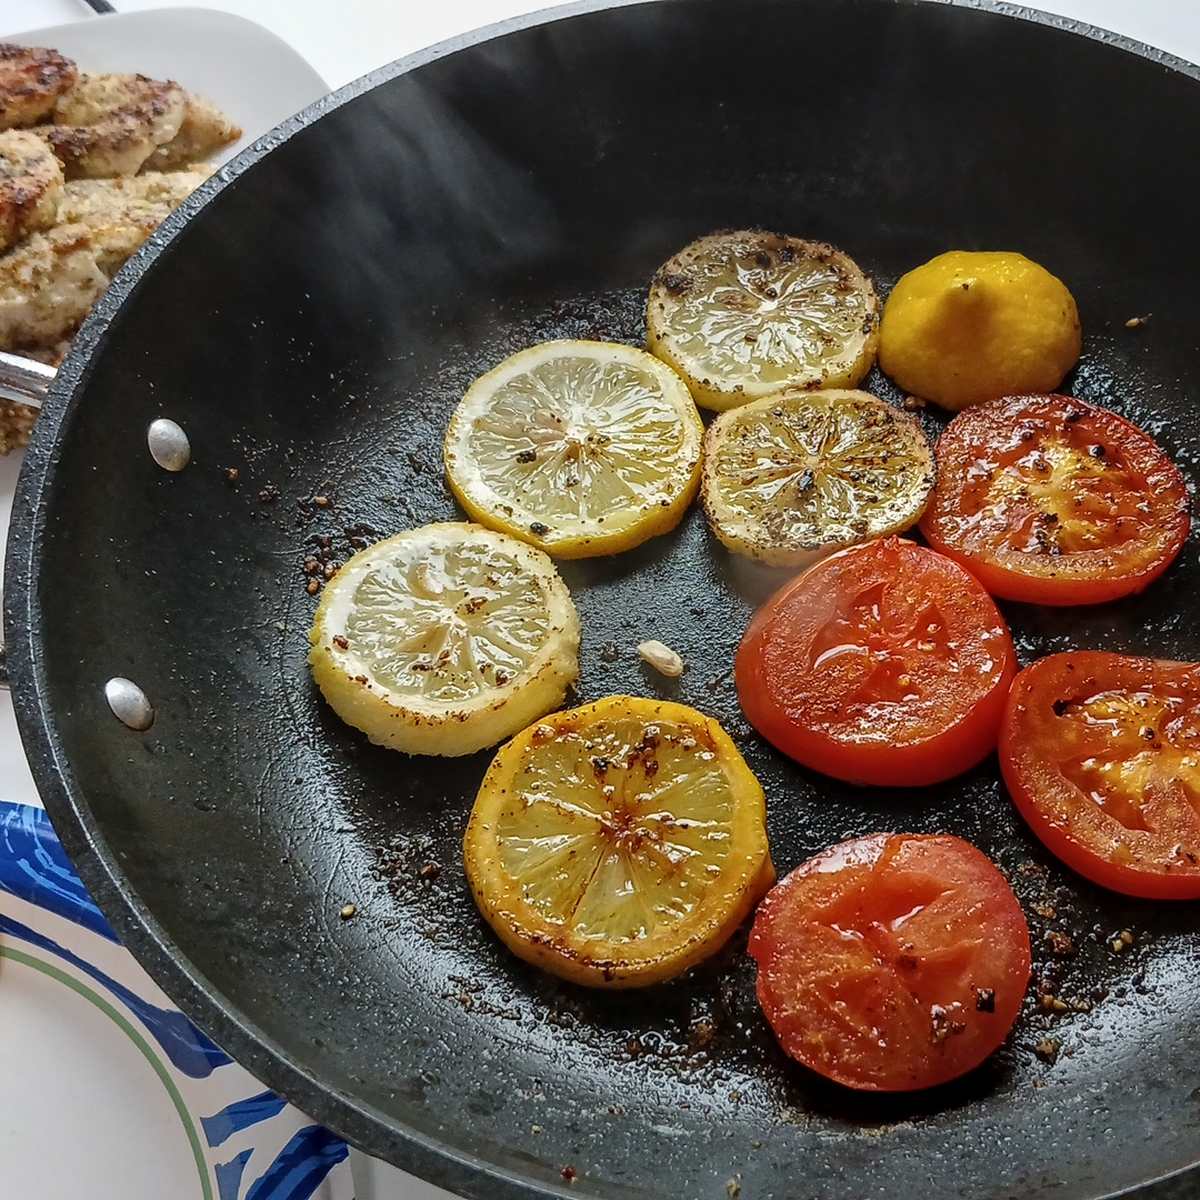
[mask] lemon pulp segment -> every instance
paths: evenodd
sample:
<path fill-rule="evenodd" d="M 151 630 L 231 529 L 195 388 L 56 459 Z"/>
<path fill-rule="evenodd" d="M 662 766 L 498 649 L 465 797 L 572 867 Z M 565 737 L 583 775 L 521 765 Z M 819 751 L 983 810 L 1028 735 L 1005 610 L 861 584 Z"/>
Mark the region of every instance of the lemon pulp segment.
<path fill-rule="evenodd" d="M 703 427 L 685 384 L 669 368 L 645 352 L 625 345 L 564 340 L 540 344 L 514 355 L 472 384 L 451 419 L 443 447 L 449 486 L 470 516 L 484 524 L 522 539 L 557 556 L 569 558 L 615 553 L 675 527 L 697 490 Z"/>
<path fill-rule="evenodd" d="M 730 550 L 776 565 L 802 566 L 841 547 L 905 530 L 917 522 L 926 506 L 936 479 L 934 455 L 916 420 L 866 392 L 844 390 L 806 391 L 791 389 L 719 415 L 707 431 L 701 497 L 713 532 Z"/>
<path fill-rule="evenodd" d="M 401 533 L 355 554 L 326 586 L 311 630 L 309 661 L 318 686 L 338 715 L 379 744 L 415 754 L 466 755 L 499 741 L 558 704 L 578 673 L 579 621 L 566 587 L 548 557 L 521 542 L 468 523 L 441 523 Z"/>
<path fill-rule="evenodd" d="M 698 404 L 717 410 L 728 409 L 791 385 L 803 387 L 854 387 L 872 366 L 878 339 L 879 303 L 871 282 L 847 255 L 828 245 L 761 231 L 737 231 L 710 235 L 688 245 L 659 269 L 651 284 L 647 307 L 647 347 L 682 374 Z"/>
<path fill-rule="evenodd" d="M 552 716 L 521 733 L 498 752 L 477 797 L 465 839 L 466 869 L 479 908 L 505 943 L 522 958 L 572 981 L 596 986 L 637 987 L 670 978 L 716 951 L 745 917 L 773 879 L 766 838 L 763 792 L 720 725 L 686 706 L 629 697 L 614 697 Z"/>

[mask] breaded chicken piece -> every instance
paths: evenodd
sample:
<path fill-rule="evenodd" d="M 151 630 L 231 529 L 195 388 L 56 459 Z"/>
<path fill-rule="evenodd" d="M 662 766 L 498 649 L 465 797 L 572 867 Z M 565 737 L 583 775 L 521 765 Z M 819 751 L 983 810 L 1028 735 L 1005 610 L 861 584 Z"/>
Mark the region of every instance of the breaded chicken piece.
<path fill-rule="evenodd" d="M 38 415 L 38 410 L 10 401 L 0 400 L 0 457 L 27 446 Z"/>
<path fill-rule="evenodd" d="M 34 131 L 46 140 L 62 163 L 66 179 L 135 175 L 156 148 L 173 140 L 181 128 L 188 100 L 183 88 L 172 82 L 154 80 L 142 75 L 119 74 L 85 75 L 56 104 L 53 124 L 34 126 Z"/>
<path fill-rule="evenodd" d="M 55 368 L 60 367 L 66 357 L 71 345 L 71 338 L 64 339 L 44 348 L 31 348 L 23 349 L 19 352 L 22 356 Z"/>
<path fill-rule="evenodd" d="M 106 180 L 74 180 L 66 184 L 58 215 L 59 224 L 79 224 L 89 229 L 99 268 L 110 278 L 181 202 L 211 174 L 212 168 L 205 164 L 185 170 L 147 173 L 135 177 Z"/>
<path fill-rule="evenodd" d="M 54 154 L 42 139 L 27 131 L 9 130 L 0 133 L 0 254 L 31 233 L 48 228 L 54 224 L 63 192 L 63 176 L 61 166 Z"/>
<path fill-rule="evenodd" d="M 58 226 L 48 232 L 33 234 L 19 246 L 0 257 L 0 349 L 19 352 L 22 347 L 48 347 L 71 334 L 110 281 L 98 264 L 91 231 L 84 224 Z"/>
<path fill-rule="evenodd" d="M 172 140 L 154 150 L 142 168 L 143 172 L 173 170 L 209 157 L 222 148 L 239 139 L 244 131 L 209 101 L 192 93 L 188 93 L 184 117 L 177 134 Z"/>
<path fill-rule="evenodd" d="M 58 98 L 76 84 L 79 75 L 76 65 L 53 49 L 26 47 L 0 42 L 0 130 L 26 126 L 50 118 Z"/>
<path fill-rule="evenodd" d="M 0 348 L 58 364 L 72 335 L 119 268 L 182 200 L 212 172 L 207 165 L 189 170 L 150 174 L 124 179 L 71 181 L 64 186 L 58 217 L 60 223 L 46 233 L 35 233 L 0 258 Z"/>
<path fill-rule="evenodd" d="M 28 445 L 38 414 L 37 409 L 12 401 L 0 400 L 0 457 Z M 63 340 L 46 349 L 21 350 L 19 354 L 57 368 L 65 358 L 70 346 L 70 340 Z"/>

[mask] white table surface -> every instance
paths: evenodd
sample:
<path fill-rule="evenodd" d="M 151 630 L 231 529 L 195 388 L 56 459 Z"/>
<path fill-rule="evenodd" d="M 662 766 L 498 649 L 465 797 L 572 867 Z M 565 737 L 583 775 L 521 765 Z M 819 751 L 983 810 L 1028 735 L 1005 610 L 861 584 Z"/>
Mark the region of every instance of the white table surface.
<path fill-rule="evenodd" d="M 238 0 L 179 0 L 174 5 L 157 0 L 115 0 L 114 6 L 123 13 L 151 8 L 203 6 L 222 9 L 254 20 L 274 31 L 301 53 L 334 88 L 407 53 L 453 35 L 502 18 L 547 7 L 541 0 Z M 1030 6 L 1098 25 L 1164 49 L 1194 62 L 1200 62 L 1200 0 L 1043 0 Z M 0 36 L 87 17 L 90 11 L 81 0 L 0 0 Z M 38 804 L 36 792 L 22 757 L 8 694 L 0 690 L 0 797 Z M 392 1171 L 360 1161 L 359 1200 L 439 1200 L 448 1194 Z M 12 491 L 7 478 L 15 469 L 15 462 L 0 460 L 0 496 Z M 0 556 L 9 514 L 0 503 Z M 31 1129 L 28 1136 L 59 1136 L 49 1131 Z M 110 1093 L 108 1104 L 119 1104 L 120 1096 Z M 127 1200 L 152 1200 L 131 1194 Z M 3 1167 L 0 1163 L 0 1189 L 2 1193 Z M 38 1200 L 59 1200 L 48 1195 Z"/>

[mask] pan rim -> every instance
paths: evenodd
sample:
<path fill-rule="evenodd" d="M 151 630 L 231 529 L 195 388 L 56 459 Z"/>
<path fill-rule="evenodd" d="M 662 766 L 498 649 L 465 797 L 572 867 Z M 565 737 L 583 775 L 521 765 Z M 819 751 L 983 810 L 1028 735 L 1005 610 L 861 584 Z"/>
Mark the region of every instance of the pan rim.
<path fill-rule="evenodd" d="M 35 784 L 62 842 L 89 891 L 135 958 L 178 1006 L 236 1060 L 268 1086 L 301 1104 L 310 1114 L 363 1151 L 470 1200 L 547 1200 L 588 1195 L 579 1188 L 550 1185 L 453 1147 L 314 1077 L 202 975 L 156 920 L 124 874 L 64 756 L 49 703 L 44 657 L 38 638 L 13 637 L 15 627 L 40 628 L 39 572 L 46 527 L 46 500 L 65 433 L 117 312 L 188 221 L 225 187 L 234 184 L 253 164 L 325 115 L 388 82 L 435 61 L 511 33 L 612 9 L 692 0 L 575 0 L 480 27 L 404 56 L 321 98 L 248 146 L 191 195 L 124 266 L 77 334 L 35 428 L 15 494 L 7 548 L 3 613 L 14 713 Z M 1200 82 L 1200 67 L 1168 52 L 1086 23 L 1001 0 L 882 0 L 898 8 L 947 7 L 978 11 L 1055 29 L 1118 49 Z M 1192 1160 L 1114 1191 L 1079 1196 L 1077 1200 L 1115 1200 L 1200 1166 L 1200 1141 Z"/>

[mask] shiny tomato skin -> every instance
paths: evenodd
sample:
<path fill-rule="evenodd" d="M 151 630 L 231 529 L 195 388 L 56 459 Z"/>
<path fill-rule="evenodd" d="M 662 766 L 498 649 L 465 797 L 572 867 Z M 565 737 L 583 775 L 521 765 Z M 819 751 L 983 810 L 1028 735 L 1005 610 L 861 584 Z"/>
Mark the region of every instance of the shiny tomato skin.
<path fill-rule="evenodd" d="M 963 411 L 950 422 L 937 442 L 938 479 L 919 529 L 933 547 L 963 563 L 996 597 L 1046 605 L 1080 605 L 1106 602 L 1143 590 L 1170 566 L 1185 542 L 1190 528 L 1188 487 L 1177 467 L 1149 435 L 1117 414 L 1066 395 L 1012 396 Z"/>
<path fill-rule="evenodd" d="M 1012 800 L 1034 833 L 1067 866 L 1102 887 L 1141 898 L 1200 899 L 1200 665 L 1142 658 L 1095 651 L 1077 651 L 1048 656 L 1019 672 L 1011 690 L 1000 734 L 1000 766 Z"/>
<path fill-rule="evenodd" d="M 876 834 L 841 843 L 807 861 L 774 887 L 758 909 L 748 947 L 758 966 L 757 995 L 782 1049 L 798 1062 L 837 1083 L 860 1090 L 897 1093 L 940 1085 L 975 1068 L 1000 1046 L 1017 1019 L 1030 975 L 1030 942 L 1026 919 L 1006 879 L 982 852 L 961 839 L 946 835 Z"/>
<path fill-rule="evenodd" d="M 1011 636 L 992 599 L 964 568 L 931 550 L 895 537 L 845 549 L 815 564 L 769 599 L 751 621 L 735 659 L 735 680 L 742 709 L 755 728 L 781 751 L 814 770 L 848 782 L 876 786 L 923 786 L 950 778 L 977 764 L 993 750 L 1009 684 L 1017 669 Z"/>

